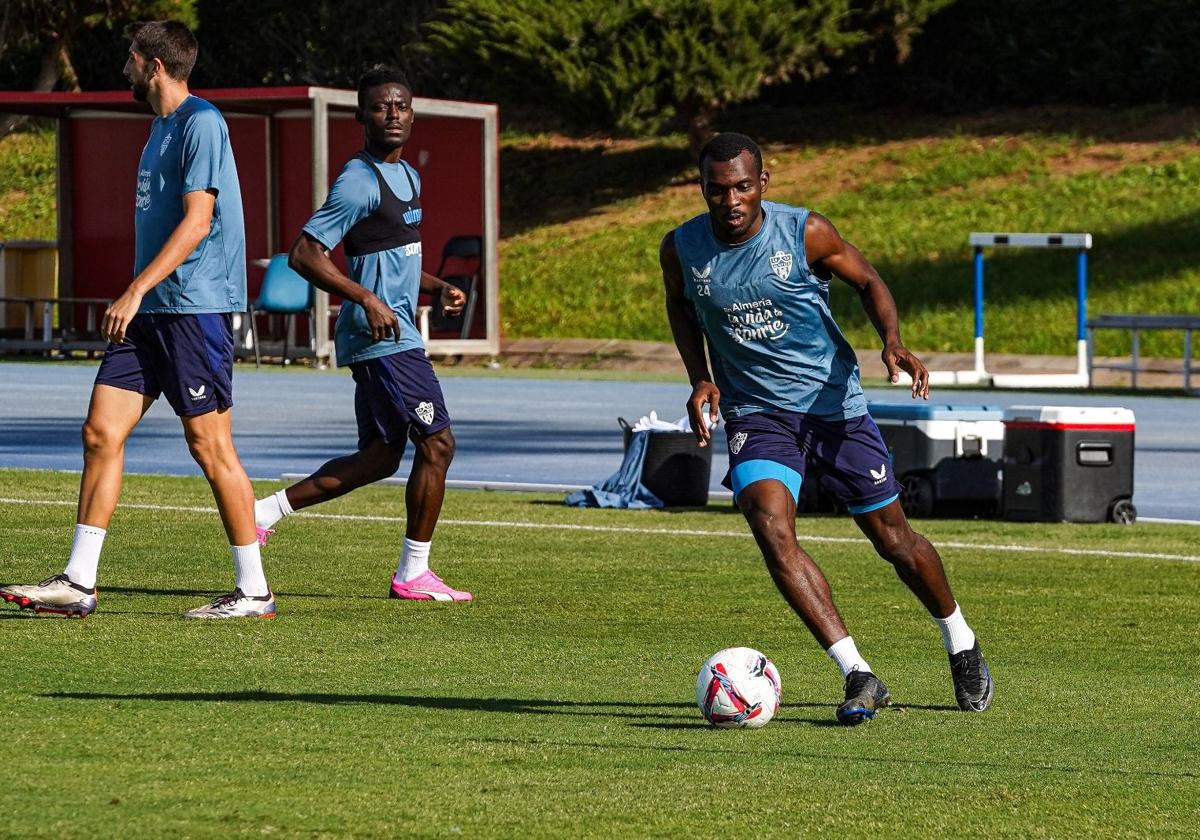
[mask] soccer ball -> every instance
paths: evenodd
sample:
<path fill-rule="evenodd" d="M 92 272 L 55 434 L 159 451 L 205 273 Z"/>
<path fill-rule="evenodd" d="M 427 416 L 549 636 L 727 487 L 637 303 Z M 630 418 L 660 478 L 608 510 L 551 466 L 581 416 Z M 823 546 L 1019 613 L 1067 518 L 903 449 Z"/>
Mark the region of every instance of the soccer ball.
<path fill-rule="evenodd" d="M 734 647 L 720 651 L 709 658 L 700 669 L 696 682 L 696 699 L 702 715 L 714 726 L 731 728 L 735 727 L 758 728 L 769 722 L 777 711 L 782 689 L 780 677 L 776 666 L 762 652 L 746 647 Z"/>

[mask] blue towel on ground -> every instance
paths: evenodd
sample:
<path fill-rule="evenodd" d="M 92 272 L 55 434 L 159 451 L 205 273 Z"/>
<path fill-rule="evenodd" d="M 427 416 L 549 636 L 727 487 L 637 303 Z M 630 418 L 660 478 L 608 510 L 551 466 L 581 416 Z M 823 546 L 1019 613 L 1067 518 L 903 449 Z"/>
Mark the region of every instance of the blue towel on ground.
<path fill-rule="evenodd" d="M 641 483 L 641 477 L 650 431 L 639 431 L 632 434 L 621 465 L 618 471 L 601 483 L 590 488 L 572 493 L 565 498 L 566 505 L 580 507 L 619 508 L 639 509 L 664 507 L 664 503 Z"/>

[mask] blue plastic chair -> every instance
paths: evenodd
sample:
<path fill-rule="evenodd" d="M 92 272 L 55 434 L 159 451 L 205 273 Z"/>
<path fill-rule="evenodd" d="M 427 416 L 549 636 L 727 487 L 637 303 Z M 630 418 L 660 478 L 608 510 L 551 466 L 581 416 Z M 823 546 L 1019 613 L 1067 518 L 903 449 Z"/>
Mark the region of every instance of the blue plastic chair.
<path fill-rule="evenodd" d="M 261 313 L 285 315 L 285 324 L 282 359 L 281 364 L 286 364 L 288 359 L 288 336 L 291 332 L 295 315 L 305 313 L 311 314 L 313 305 L 313 286 L 289 266 L 287 254 L 275 254 L 270 258 L 257 299 L 249 307 L 250 326 L 255 350 L 256 367 L 260 365 L 260 351 L 256 325 L 256 314 Z"/>

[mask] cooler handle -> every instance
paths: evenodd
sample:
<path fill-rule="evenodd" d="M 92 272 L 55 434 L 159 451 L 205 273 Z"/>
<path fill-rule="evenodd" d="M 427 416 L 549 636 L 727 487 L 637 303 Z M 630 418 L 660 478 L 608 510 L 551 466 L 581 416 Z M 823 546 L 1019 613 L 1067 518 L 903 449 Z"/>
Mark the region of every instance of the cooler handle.
<path fill-rule="evenodd" d="M 1077 445 L 1076 452 L 1077 463 L 1082 466 L 1109 466 L 1113 464 L 1113 444 L 1106 442 L 1081 442 Z"/>
<path fill-rule="evenodd" d="M 968 434 L 966 430 L 970 427 L 974 432 L 974 427 L 960 421 L 955 424 L 955 457 L 959 458 L 970 457 L 981 457 L 986 458 L 988 454 L 988 447 L 986 435 L 979 433 Z M 967 443 L 971 443 L 971 451 L 968 452 Z"/>

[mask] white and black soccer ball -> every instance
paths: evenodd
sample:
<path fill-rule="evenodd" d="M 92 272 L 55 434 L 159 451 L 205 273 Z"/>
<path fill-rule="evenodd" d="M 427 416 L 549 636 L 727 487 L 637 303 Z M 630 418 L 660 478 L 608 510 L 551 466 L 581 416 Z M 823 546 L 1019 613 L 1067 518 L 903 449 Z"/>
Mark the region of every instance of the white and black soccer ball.
<path fill-rule="evenodd" d="M 779 706 L 782 689 L 779 673 L 773 662 L 759 651 L 746 647 L 734 647 L 720 651 L 709 658 L 700 669 L 696 682 L 696 700 L 702 714 L 713 726 L 731 728 L 757 728 L 763 726 L 773 718 Z"/>

